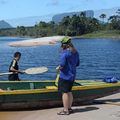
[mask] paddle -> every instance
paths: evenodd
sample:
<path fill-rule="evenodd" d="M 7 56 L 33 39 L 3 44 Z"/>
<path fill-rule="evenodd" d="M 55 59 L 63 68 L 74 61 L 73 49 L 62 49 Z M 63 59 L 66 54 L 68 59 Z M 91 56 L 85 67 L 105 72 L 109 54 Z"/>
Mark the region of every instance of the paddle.
<path fill-rule="evenodd" d="M 27 74 L 38 74 L 46 72 L 50 69 L 46 67 L 37 67 L 35 68 L 30 68 L 25 70 L 24 72 Z M 7 73 L 0 73 L 0 76 L 4 75 L 15 74 L 19 74 L 16 72 L 9 72 Z"/>
<path fill-rule="evenodd" d="M 55 85 L 58 86 L 59 77 L 60 73 L 60 69 L 57 74 L 56 81 L 55 80 Z M 84 86 L 83 85 L 75 81 L 74 82 L 74 83 L 79 84 L 80 86 Z"/>
<path fill-rule="evenodd" d="M 106 104 L 119 105 L 120 107 L 120 104 L 118 103 L 111 102 L 105 101 L 96 100 L 92 100 L 93 104 L 94 103 Z"/>
<path fill-rule="evenodd" d="M 56 81 L 55 80 L 55 85 L 58 86 L 59 74 L 60 76 L 60 69 L 57 74 Z"/>

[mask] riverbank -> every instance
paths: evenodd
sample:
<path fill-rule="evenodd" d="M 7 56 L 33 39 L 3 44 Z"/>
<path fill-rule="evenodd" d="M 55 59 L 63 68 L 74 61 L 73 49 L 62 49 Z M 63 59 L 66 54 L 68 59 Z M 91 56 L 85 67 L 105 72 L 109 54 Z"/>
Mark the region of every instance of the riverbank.
<path fill-rule="evenodd" d="M 45 45 L 53 45 L 57 44 L 57 41 L 61 41 L 64 36 L 54 36 L 50 37 L 44 37 L 38 38 L 27 40 L 20 41 L 16 42 L 9 43 L 8 46 L 15 47 L 31 47 Z"/>
<path fill-rule="evenodd" d="M 86 35 L 88 36 L 84 35 L 86 36 L 82 35 L 84 36 L 78 36 L 72 37 L 70 38 L 79 39 L 77 38 L 82 39 L 120 39 L 120 36 L 98 36 Z"/>
<path fill-rule="evenodd" d="M 63 107 L 54 108 L 46 109 L 37 110 L 19 111 L 0 111 L 0 120 L 80 120 L 78 119 L 83 120 L 119 120 L 120 118 L 120 107 L 119 105 L 107 104 L 97 104 L 89 102 L 88 103 L 82 104 L 78 104 L 72 107 L 73 109 L 73 113 L 67 116 L 61 115 L 61 116 L 56 113 L 63 109 Z M 112 95 L 98 99 L 97 100 L 112 102 L 114 102 L 120 104 L 120 93 L 119 93 Z"/>
<path fill-rule="evenodd" d="M 61 39 L 65 36 L 52 36 L 50 37 L 45 37 L 37 38 L 29 40 L 20 41 L 7 44 L 9 45 L 7 46 L 16 47 L 31 47 L 45 45 L 56 45 L 57 43 L 57 41 L 61 41 Z M 120 39 L 120 31 L 96 31 L 96 32 L 83 35 L 79 36 L 74 36 L 70 38 L 74 38 L 87 39 L 85 38 L 90 39 Z"/>
<path fill-rule="evenodd" d="M 79 36 L 75 36 L 71 38 L 76 38 L 87 39 L 85 38 L 90 39 L 96 39 L 94 38 L 99 39 L 120 39 L 120 31 L 113 30 L 115 31 L 111 30 L 107 30 L 103 31 L 97 31 L 93 33 L 90 33 Z"/>

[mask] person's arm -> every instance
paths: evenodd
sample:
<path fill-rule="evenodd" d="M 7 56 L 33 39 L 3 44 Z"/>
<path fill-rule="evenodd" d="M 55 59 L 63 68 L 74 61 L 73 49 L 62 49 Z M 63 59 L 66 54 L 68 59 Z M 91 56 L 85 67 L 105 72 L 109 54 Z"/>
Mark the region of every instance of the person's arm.
<path fill-rule="evenodd" d="M 14 60 L 11 67 L 10 66 L 10 71 L 23 74 L 25 72 L 23 71 L 19 71 L 14 68 L 16 63 L 16 60 Z"/>
<path fill-rule="evenodd" d="M 76 66 L 79 66 L 80 65 L 80 61 L 78 57 L 78 60 Z"/>
<path fill-rule="evenodd" d="M 11 66 L 10 71 L 15 72 L 22 74 L 25 72 L 23 71 L 19 71 L 13 68 L 15 67 Z"/>
<path fill-rule="evenodd" d="M 79 54 L 78 52 L 78 60 L 76 66 L 79 66 L 80 65 L 80 61 Z"/>
<path fill-rule="evenodd" d="M 13 68 L 15 67 L 11 66 L 10 71 L 20 73 L 20 71 L 19 71 Z"/>
<path fill-rule="evenodd" d="M 59 66 L 55 69 L 58 71 L 64 68 L 60 66 Z"/>
<path fill-rule="evenodd" d="M 66 63 L 66 54 L 61 54 L 61 61 L 60 65 L 55 69 L 58 71 L 64 68 L 64 67 Z"/>

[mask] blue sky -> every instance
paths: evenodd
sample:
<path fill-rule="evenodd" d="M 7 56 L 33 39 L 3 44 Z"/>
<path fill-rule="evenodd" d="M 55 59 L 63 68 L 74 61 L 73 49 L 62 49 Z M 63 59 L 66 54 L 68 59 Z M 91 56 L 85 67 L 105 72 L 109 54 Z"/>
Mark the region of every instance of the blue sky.
<path fill-rule="evenodd" d="M 56 14 L 67 12 L 74 12 L 88 10 L 94 10 L 107 9 L 115 7 L 119 7 L 120 5 L 120 0 L 0 0 L 0 20 L 4 20 L 11 21 L 11 22 L 15 20 L 18 21 L 21 19 L 22 20 L 24 18 L 28 18 L 27 20 L 31 17 L 37 18 L 42 20 L 42 19 L 46 21 L 47 23 L 47 20 L 51 19 L 52 16 Z M 16 24 L 15 26 L 20 23 L 14 23 Z M 37 20 L 33 22 L 37 22 Z M 26 20 L 25 22 L 27 22 Z"/>

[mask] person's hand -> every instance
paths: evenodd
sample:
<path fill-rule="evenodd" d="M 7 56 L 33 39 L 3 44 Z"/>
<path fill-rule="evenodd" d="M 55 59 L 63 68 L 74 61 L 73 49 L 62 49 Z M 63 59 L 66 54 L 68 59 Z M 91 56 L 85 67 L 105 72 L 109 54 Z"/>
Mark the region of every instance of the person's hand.
<path fill-rule="evenodd" d="M 19 71 L 20 74 L 24 74 L 26 72 L 22 71 Z"/>
<path fill-rule="evenodd" d="M 60 69 L 61 68 L 57 67 L 56 70 L 59 71 Z"/>

